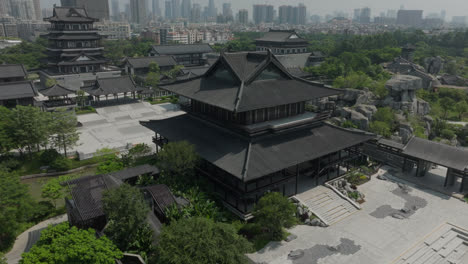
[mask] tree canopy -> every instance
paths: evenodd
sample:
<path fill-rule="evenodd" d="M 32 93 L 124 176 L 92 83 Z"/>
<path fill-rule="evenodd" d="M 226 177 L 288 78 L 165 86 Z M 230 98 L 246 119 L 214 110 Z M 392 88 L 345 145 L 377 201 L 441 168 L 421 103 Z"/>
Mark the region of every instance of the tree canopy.
<path fill-rule="evenodd" d="M 104 231 L 115 244 L 122 250 L 126 251 L 133 250 L 147 252 L 151 250 L 152 236 L 152 232 L 148 232 L 149 229 L 146 221 L 149 208 L 143 197 L 143 195 L 139 189 L 126 184 L 123 184 L 117 188 L 109 190 L 103 194 L 103 207 L 107 217 L 108 223 Z M 141 236 L 142 233 L 146 234 L 145 236 Z M 144 241 L 140 240 L 144 237 Z"/>
<path fill-rule="evenodd" d="M 21 183 L 18 176 L 9 172 L 4 168 L 0 167 L 0 251 L 4 250 L 10 246 L 15 239 L 17 231 L 21 224 L 27 221 L 31 212 L 32 204 L 32 200 L 28 192 L 27 186 Z"/>
<path fill-rule="evenodd" d="M 269 230 L 272 239 L 277 240 L 283 239 L 283 227 L 291 227 L 296 221 L 295 215 L 296 209 L 292 202 L 288 198 L 277 192 L 272 192 L 263 196 L 258 202 L 255 206 L 253 213 L 256 222 Z"/>
<path fill-rule="evenodd" d="M 231 264 L 248 263 L 247 259 L 244 254 L 252 250 L 251 244 L 243 237 L 238 235 L 235 228 L 231 225 L 223 223 L 214 222 L 213 220 L 200 217 L 186 218 L 171 222 L 171 224 L 163 227 L 159 240 L 158 249 L 158 263 L 171 264 L 183 264 L 187 263 L 198 264 L 218 264 L 216 263 Z"/>
<path fill-rule="evenodd" d="M 199 158 L 195 150 L 195 147 L 186 141 L 182 141 L 178 142 L 170 142 L 164 146 L 162 150 L 158 153 L 158 167 L 161 169 L 162 173 L 161 177 L 166 179 L 168 185 L 177 185 L 178 182 L 182 182 L 187 179 L 187 177 L 192 175 L 199 160 Z"/>
<path fill-rule="evenodd" d="M 123 254 L 105 235 L 97 239 L 95 230 L 91 229 L 85 230 L 74 227 L 70 227 L 68 223 L 63 223 L 55 226 L 50 226 L 41 232 L 41 236 L 37 244 L 33 246 L 29 252 L 23 253 L 22 257 L 21 264 L 39 264 L 43 263 L 64 264 L 93 264 L 97 263 L 106 264 L 114 264 L 116 259 L 122 258 Z"/>

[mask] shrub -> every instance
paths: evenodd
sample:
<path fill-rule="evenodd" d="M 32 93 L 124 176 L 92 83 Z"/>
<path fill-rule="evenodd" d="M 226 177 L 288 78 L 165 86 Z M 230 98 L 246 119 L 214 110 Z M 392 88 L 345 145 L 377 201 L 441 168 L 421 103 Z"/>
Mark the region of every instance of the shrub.
<path fill-rule="evenodd" d="M 283 229 L 284 227 L 288 228 L 293 226 L 297 221 L 295 216 L 296 208 L 295 206 L 288 198 L 277 192 L 271 192 L 262 197 L 259 201 L 255 206 L 253 213 L 256 219 L 256 222 L 269 230 L 269 234 L 273 240 L 281 240 L 283 237 Z"/>
<path fill-rule="evenodd" d="M 31 216 L 30 220 L 36 223 L 48 218 L 50 215 L 54 213 L 55 209 L 55 207 L 51 202 L 47 201 L 39 201 L 32 209 Z"/>
<path fill-rule="evenodd" d="M 0 163 L 0 167 L 2 167 L 6 168 L 11 171 L 18 169 L 21 165 L 21 162 L 14 158 L 10 158 L 5 160 Z"/>
<path fill-rule="evenodd" d="M 54 149 L 50 149 L 43 151 L 40 156 L 40 158 L 41 164 L 45 165 L 49 165 L 59 157 L 62 156 Z"/>
<path fill-rule="evenodd" d="M 455 134 L 455 132 L 449 129 L 443 129 L 441 132 L 441 136 L 446 139 L 450 140 L 454 138 Z"/>
<path fill-rule="evenodd" d="M 72 161 L 65 157 L 61 156 L 60 157 L 56 159 L 50 164 L 50 168 L 57 171 L 66 171 L 71 169 L 72 165 Z"/>
<path fill-rule="evenodd" d="M 359 128 L 352 122 L 353 121 L 347 120 L 343 122 L 342 125 L 343 128 Z"/>

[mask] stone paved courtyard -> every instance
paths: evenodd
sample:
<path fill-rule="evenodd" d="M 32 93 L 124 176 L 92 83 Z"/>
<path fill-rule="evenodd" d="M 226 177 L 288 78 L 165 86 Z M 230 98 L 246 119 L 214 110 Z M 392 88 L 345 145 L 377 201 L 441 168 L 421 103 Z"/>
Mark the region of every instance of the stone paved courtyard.
<path fill-rule="evenodd" d="M 256 263 L 283 264 L 343 264 L 370 264 L 391 263 L 397 260 L 403 254 L 412 248 L 442 225 L 447 222 L 465 229 L 468 227 L 468 204 L 454 198 L 426 189 L 420 188 L 409 183 L 406 190 L 406 182 L 387 173 L 388 181 L 380 180 L 373 176 L 371 181 L 358 188 L 366 195 L 365 202 L 362 206 L 362 210 L 356 212 L 342 221 L 325 228 L 300 225 L 288 231 L 298 237 L 290 242 L 270 242 L 265 248 L 254 254 L 250 254 L 249 258 Z M 296 259 L 288 259 L 289 252 L 303 248 L 303 256 Z M 401 209 L 409 206 L 412 212 L 402 213 L 396 217 L 391 216 Z M 382 169 L 379 173 L 385 173 Z"/>
<path fill-rule="evenodd" d="M 169 103 L 157 105 L 152 105 L 146 102 L 136 103 L 97 108 L 97 113 L 81 115 L 77 116 L 78 120 L 83 126 L 78 129 L 80 136 L 80 140 L 74 150 L 78 152 L 81 159 L 90 158 L 98 149 L 107 148 L 112 148 L 120 150 L 124 150 L 129 146 L 140 143 L 145 143 L 154 149 L 155 145 L 151 142 L 154 132 L 140 125 L 138 121 L 165 119 L 183 113 L 177 106 Z"/>

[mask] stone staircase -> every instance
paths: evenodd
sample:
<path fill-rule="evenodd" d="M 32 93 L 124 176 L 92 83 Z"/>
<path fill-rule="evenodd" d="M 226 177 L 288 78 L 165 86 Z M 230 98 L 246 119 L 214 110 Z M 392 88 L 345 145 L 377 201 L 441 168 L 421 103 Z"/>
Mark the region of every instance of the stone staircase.
<path fill-rule="evenodd" d="M 347 217 L 358 210 L 356 207 L 346 200 L 341 197 L 332 190 L 324 186 L 318 186 L 303 193 L 297 195 L 294 197 L 307 207 L 312 212 L 326 224 L 331 225 L 338 222 Z"/>
<path fill-rule="evenodd" d="M 393 263 L 398 264 L 461 264 L 468 263 L 468 231 L 457 227 L 447 223 L 435 231 L 423 241 L 404 254 L 397 260 Z"/>

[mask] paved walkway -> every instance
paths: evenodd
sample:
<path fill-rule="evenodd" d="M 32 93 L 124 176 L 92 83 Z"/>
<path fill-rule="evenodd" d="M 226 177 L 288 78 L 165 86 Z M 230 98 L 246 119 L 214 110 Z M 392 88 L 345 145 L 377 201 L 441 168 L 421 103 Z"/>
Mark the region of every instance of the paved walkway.
<path fill-rule="evenodd" d="M 334 224 L 344 219 L 349 216 L 353 213 L 359 210 L 349 202 L 344 199 L 338 195 L 332 190 L 324 186 L 318 186 L 308 191 L 297 195 L 296 194 L 296 198 L 309 208 L 316 216 L 322 220 L 325 224 L 330 225 Z"/>
<path fill-rule="evenodd" d="M 383 181 L 374 177 L 368 182 L 358 187 L 366 196 L 366 202 L 361 205 L 361 209 L 348 217 L 326 228 L 301 225 L 295 227 L 287 231 L 297 236 L 295 240 L 288 242 L 271 242 L 263 249 L 253 254 L 247 254 L 253 263 L 286 264 L 344 264 L 388 264 L 397 260 L 435 230 L 438 227 L 447 222 L 464 229 L 468 228 L 468 204 L 456 199 L 425 188 L 420 188 L 399 178 L 393 177 L 387 174 L 391 180 Z M 303 257 L 293 259 L 287 256 L 294 250 L 303 250 Z M 408 190 L 401 186 L 409 186 Z M 404 208 L 408 205 L 412 208 Z"/>
<path fill-rule="evenodd" d="M 27 249 L 29 243 L 30 237 L 30 233 L 32 234 L 36 233 L 34 231 L 42 229 L 47 227 L 48 225 L 61 223 L 69 220 L 66 214 L 52 218 L 48 219 L 30 228 L 18 236 L 12 249 L 12 250 L 5 255 L 8 264 L 17 264 L 21 258 L 22 253 Z"/>

